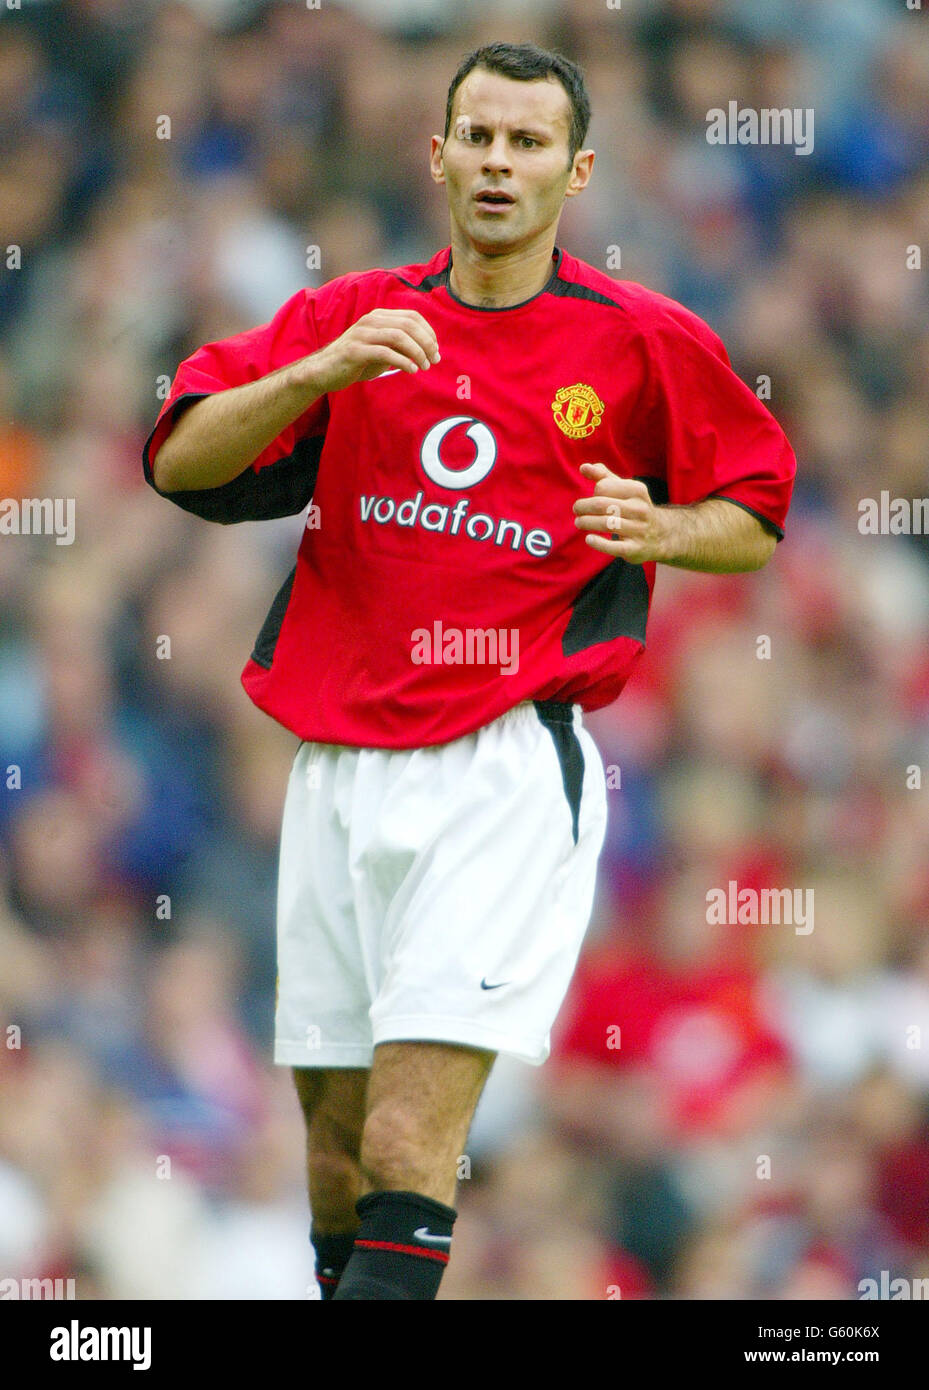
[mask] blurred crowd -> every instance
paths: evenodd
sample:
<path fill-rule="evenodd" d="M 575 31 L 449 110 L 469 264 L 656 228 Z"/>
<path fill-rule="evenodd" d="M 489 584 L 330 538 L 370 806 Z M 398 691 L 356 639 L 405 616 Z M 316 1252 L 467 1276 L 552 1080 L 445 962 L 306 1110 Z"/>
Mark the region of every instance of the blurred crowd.
<path fill-rule="evenodd" d="M 614 783 L 595 916 L 549 1062 L 538 1070 L 501 1058 L 480 1107 L 462 1168 L 456 1246 L 441 1295 L 453 1299 L 856 1298 L 863 1278 L 929 1278 L 929 556 L 926 537 L 861 534 L 860 500 L 929 494 L 929 118 L 929 14 L 885 0 L 667 0 L 438 3 L 434 1 L 26 0 L 0 19 L 0 498 L 74 498 L 76 540 L 0 533 L 0 1276 L 75 1277 L 78 1297 L 305 1298 L 313 1294 L 300 1119 L 288 1072 L 272 1067 L 275 871 L 280 812 L 295 739 L 251 706 L 237 677 L 300 538 L 302 519 L 226 528 L 198 521 L 157 498 L 142 480 L 140 453 L 178 361 L 200 344 L 267 320 L 294 290 L 353 270 L 423 261 L 449 240 L 443 197 L 427 176 L 428 136 L 441 128 L 447 83 L 462 53 L 494 38 L 558 46 L 585 66 L 593 103 L 594 183 L 566 209 L 558 242 L 597 267 L 679 298 L 717 329 L 745 381 L 771 380 L 769 404 L 795 447 L 800 471 L 785 541 L 762 573 L 721 578 L 660 570 L 646 656 L 619 703 L 588 718 Z M 744 107 L 813 108 L 815 149 L 707 144 L 706 111 L 735 99 Z M 707 892 L 738 887 L 814 890 L 815 926 L 708 924 Z"/>

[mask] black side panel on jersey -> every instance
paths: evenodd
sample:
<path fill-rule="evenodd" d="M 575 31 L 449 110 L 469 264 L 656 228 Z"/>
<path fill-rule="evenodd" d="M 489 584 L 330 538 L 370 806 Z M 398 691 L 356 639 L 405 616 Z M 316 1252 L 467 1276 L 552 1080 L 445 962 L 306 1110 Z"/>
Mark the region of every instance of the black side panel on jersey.
<path fill-rule="evenodd" d="M 277 593 L 256 640 L 251 659 L 266 669 L 270 669 L 286 611 L 288 606 L 296 574 L 296 565 Z"/>
<path fill-rule="evenodd" d="M 310 502 L 315 487 L 324 439 L 323 434 L 299 439 L 291 454 L 258 471 L 248 467 L 238 476 L 222 486 L 200 490 L 161 492 L 155 487 L 149 452 L 154 430 L 143 448 L 143 464 L 146 481 L 162 496 L 187 511 L 204 519 L 224 524 L 275 519 L 298 513 Z M 204 398 L 204 394 L 191 393 L 180 397 L 175 404 L 174 419 L 185 409 Z"/>
<path fill-rule="evenodd" d="M 616 558 L 601 571 L 584 587 L 573 605 L 572 614 L 562 639 L 562 649 L 565 656 L 574 655 L 594 645 L 621 637 L 632 638 L 644 644 L 649 595 L 647 582 L 641 566 L 629 564 L 621 558 Z"/>
<path fill-rule="evenodd" d="M 595 644 L 625 636 L 645 643 L 649 598 L 647 582 L 641 567 L 617 558 L 582 589 L 573 607 L 572 615 L 561 641 L 565 656 L 573 655 Z M 656 476 L 642 475 L 635 480 L 645 483 L 653 504 L 662 506 L 669 501 L 666 480 Z"/>

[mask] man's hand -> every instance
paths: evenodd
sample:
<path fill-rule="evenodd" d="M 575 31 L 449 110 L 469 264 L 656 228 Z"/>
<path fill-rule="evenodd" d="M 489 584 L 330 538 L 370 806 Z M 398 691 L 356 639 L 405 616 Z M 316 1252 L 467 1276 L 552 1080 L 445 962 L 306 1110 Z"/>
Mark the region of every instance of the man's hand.
<path fill-rule="evenodd" d="M 604 554 L 636 564 L 654 561 L 681 568 L 716 573 L 734 573 L 759 569 L 768 561 L 776 545 L 776 535 L 772 526 L 726 498 L 710 498 L 689 506 L 657 506 L 652 502 L 645 483 L 615 475 L 601 463 L 581 464 L 581 473 L 595 484 L 593 494 L 574 503 L 575 526 L 585 533 L 585 543 Z"/>
<path fill-rule="evenodd" d="M 590 547 L 612 557 L 619 557 L 636 564 L 663 560 L 666 546 L 666 519 L 652 501 L 646 485 L 638 480 L 619 477 L 600 463 L 586 463 L 580 466 L 582 474 L 595 483 L 593 496 L 579 499 L 574 506 L 576 528 L 587 533 L 584 538 Z M 606 531 L 611 538 L 599 535 L 599 531 Z"/>
<path fill-rule="evenodd" d="M 376 309 L 359 318 L 345 333 L 323 348 L 295 364 L 292 370 L 294 380 L 312 387 L 318 395 L 334 392 L 357 382 L 371 380 L 388 371 L 400 370 L 412 374 L 440 361 L 437 335 L 423 316 L 414 310 Z"/>
<path fill-rule="evenodd" d="M 250 383 L 214 393 L 193 404 L 177 422 L 151 462 L 156 489 L 164 492 L 207 489 L 224 485 L 246 469 L 277 436 L 322 396 L 395 369 L 413 374 L 439 361 L 437 335 L 417 311 L 377 309 L 359 318 L 345 333 L 323 348 Z"/>

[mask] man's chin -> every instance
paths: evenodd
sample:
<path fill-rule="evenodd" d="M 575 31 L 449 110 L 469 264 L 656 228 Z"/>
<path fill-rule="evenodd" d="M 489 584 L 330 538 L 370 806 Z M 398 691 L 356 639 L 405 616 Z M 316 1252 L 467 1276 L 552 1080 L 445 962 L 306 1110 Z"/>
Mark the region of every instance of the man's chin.
<path fill-rule="evenodd" d="M 471 218 L 465 226 L 468 237 L 475 249 L 485 254 L 502 254 L 517 248 L 525 242 L 525 237 L 516 226 L 514 222 L 504 223 L 502 219 L 498 222 L 492 222 L 484 218 L 477 219 Z"/>

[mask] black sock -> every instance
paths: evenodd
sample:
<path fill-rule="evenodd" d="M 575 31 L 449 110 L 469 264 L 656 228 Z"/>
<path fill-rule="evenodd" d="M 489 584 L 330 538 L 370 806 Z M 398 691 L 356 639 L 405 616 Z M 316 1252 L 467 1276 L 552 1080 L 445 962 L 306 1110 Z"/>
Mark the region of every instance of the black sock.
<path fill-rule="evenodd" d="M 322 1300 L 327 1301 L 334 1297 L 341 1276 L 352 1254 L 355 1238 L 355 1234 L 321 1234 L 311 1231 L 311 1240 L 316 1253 L 316 1278 L 321 1290 Z"/>
<path fill-rule="evenodd" d="M 452 1228 L 457 1214 L 455 1210 L 427 1197 L 412 1192 L 377 1191 L 360 1199 L 355 1206 L 362 1223 L 355 1237 L 354 1250 L 334 1295 L 337 1300 L 435 1300 L 449 1254 Z"/>

